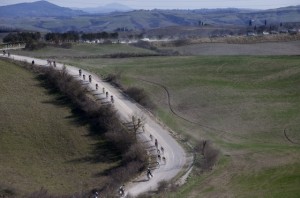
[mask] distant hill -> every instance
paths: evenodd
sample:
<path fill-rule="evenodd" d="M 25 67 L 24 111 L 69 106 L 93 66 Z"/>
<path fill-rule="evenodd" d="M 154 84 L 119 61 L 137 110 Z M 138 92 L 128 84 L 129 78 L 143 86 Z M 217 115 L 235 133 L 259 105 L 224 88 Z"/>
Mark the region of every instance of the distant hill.
<path fill-rule="evenodd" d="M 195 27 L 199 28 L 203 27 L 220 26 L 240 26 L 247 27 L 250 20 L 254 22 L 252 26 L 260 26 L 264 24 L 267 19 L 267 25 L 291 22 L 300 22 L 300 6 L 294 6 L 275 9 L 263 10 L 238 9 L 234 8 L 220 9 L 175 10 L 161 10 L 157 9 L 151 10 L 134 10 L 126 12 L 124 11 L 129 8 L 121 4 L 110 4 L 99 8 L 87 9 L 90 12 L 96 12 L 92 14 L 86 12 L 73 10 L 69 8 L 60 7 L 45 1 L 40 1 L 32 3 L 25 3 L 0 7 L 0 12 L 1 28 L 20 29 L 43 31 L 63 32 L 72 30 L 77 31 L 91 32 L 104 31 L 140 31 L 170 27 Z M 118 10 L 123 12 L 113 12 Z"/>
<path fill-rule="evenodd" d="M 254 11 L 253 11 L 249 13 L 241 13 L 237 15 L 241 18 L 251 18 L 255 20 L 259 24 L 263 24 L 263 21 L 266 20 L 271 23 L 280 22 L 300 22 L 300 5 L 297 6 L 281 7 L 282 8 L 264 10 Z"/>
<path fill-rule="evenodd" d="M 129 7 L 122 4 L 116 3 L 110 3 L 112 4 L 108 4 L 104 6 L 101 6 L 93 8 L 86 8 L 80 9 L 86 12 L 95 14 L 96 13 L 103 13 L 120 12 L 125 12 L 132 11 L 133 9 Z"/>
<path fill-rule="evenodd" d="M 86 14 L 85 12 L 77 10 L 73 10 L 69 8 L 64 8 L 48 2 L 46 1 L 36 1 L 38 2 L 28 3 L 23 3 L 11 5 L 3 6 L 0 7 L 0 17 L 43 17 L 64 16 L 76 16 L 84 14 Z"/>

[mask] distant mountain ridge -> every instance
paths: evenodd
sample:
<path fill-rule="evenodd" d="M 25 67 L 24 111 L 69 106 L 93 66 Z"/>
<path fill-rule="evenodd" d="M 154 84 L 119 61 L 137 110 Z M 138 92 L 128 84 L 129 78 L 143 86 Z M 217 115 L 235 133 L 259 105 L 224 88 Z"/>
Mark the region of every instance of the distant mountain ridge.
<path fill-rule="evenodd" d="M 179 9 L 169 10 L 154 9 L 152 10 L 135 10 L 124 12 L 99 13 L 99 11 L 93 10 L 97 13 L 92 14 L 82 11 L 62 7 L 43 1 L 31 3 L 24 3 L 0 7 L 0 15 L 1 19 L 0 28 L 21 29 L 41 31 L 63 32 L 68 31 L 82 31 L 86 32 L 109 31 L 139 31 L 176 26 L 187 27 L 215 26 L 230 25 L 248 27 L 249 21 L 253 21 L 253 27 L 264 25 L 267 20 L 267 25 L 291 22 L 300 22 L 300 6 L 292 6 L 275 9 L 263 10 L 239 9 L 235 8 L 217 9 L 177 10 Z M 113 8 L 113 11 L 117 11 L 116 9 L 130 9 L 122 4 L 111 4 L 101 7 Z"/>
<path fill-rule="evenodd" d="M 83 8 L 79 10 L 82 10 L 89 13 L 103 13 L 120 12 L 125 12 L 135 10 L 131 8 L 122 4 L 116 3 L 112 3 L 102 6 L 91 8 Z"/>
<path fill-rule="evenodd" d="M 73 10 L 69 8 L 61 7 L 46 1 L 35 1 L 37 2 L 29 3 L 23 3 L 11 5 L 3 6 L 0 7 L 0 17 L 33 17 L 62 16 L 76 16 L 84 14 L 86 14 L 85 12 L 78 10 Z"/>

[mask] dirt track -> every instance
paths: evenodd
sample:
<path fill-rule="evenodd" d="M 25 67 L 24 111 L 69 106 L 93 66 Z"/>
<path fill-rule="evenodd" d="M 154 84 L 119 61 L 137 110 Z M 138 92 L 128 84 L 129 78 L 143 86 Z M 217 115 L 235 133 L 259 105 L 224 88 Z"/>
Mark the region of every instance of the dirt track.
<path fill-rule="evenodd" d="M 85 74 L 86 78 L 84 81 L 78 74 L 79 68 L 71 66 L 66 66 L 68 72 L 76 78 L 84 83 L 93 93 L 97 97 L 99 101 L 106 103 L 110 102 L 102 92 L 102 88 L 109 92 L 109 96 L 113 95 L 114 99 L 114 106 L 123 122 L 130 122 L 132 115 L 136 115 L 140 116 L 146 120 L 144 127 L 145 131 L 139 134 L 140 139 L 148 148 L 148 152 L 155 151 L 152 153 L 156 153 L 156 149 L 154 145 L 154 141 L 150 141 L 149 135 L 152 134 L 154 138 L 158 140 L 159 149 L 162 145 L 164 149 L 163 157 L 164 155 L 166 158 L 166 163 L 162 162 L 159 166 L 148 165 L 153 169 L 153 177 L 149 182 L 146 176 L 146 174 L 142 175 L 126 185 L 126 193 L 135 196 L 141 193 L 151 190 L 156 189 L 159 182 L 165 180 L 169 180 L 173 178 L 181 171 L 187 160 L 185 151 L 183 149 L 170 134 L 167 128 L 163 126 L 148 112 L 138 105 L 127 98 L 114 87 L 107 83 L 102 81 L 100 78 L 93 74 L 83 70 L 81 74 Z M 29 62 L 30 64 L 33 59 L 36 65 L 47 66 L 47 61 L 30 57 L 11 55 L 10 58 L 16 60 Z M 88 75 L 92 75 L 92 83 L 88 83 Z M 62 69 L 63 65 L 58 63 L 56 64 L 58 69 Z M 99 86 L 99 90 L 95 89 L 96 82 Z"/>

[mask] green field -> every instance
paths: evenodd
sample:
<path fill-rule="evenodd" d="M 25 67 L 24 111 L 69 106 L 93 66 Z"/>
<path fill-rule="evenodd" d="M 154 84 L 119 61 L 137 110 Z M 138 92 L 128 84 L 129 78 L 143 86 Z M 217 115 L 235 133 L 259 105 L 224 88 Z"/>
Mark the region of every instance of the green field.
<path fill-rule="evenodd" d="M 120 53 L 137 53 L 154 54 L 154 52 L 149 50 L 144 49 L 135 47 L 129 45 L 117 44 L 86 44 L 82 43 L 80 44 L 74 44 L 74 46 L 70 49 L 51 47 L 49 46 L 43 49 L 34 52 L 34 55 L 37 57 L 45 58 L 49 57 L 53 58 L 54 57 L 60 58 L 75 57 L 79 57 L 79 58 L 87 56 L 97 56 L 113 54 Z M 32 52 L 23 50 L 24 51 L 15 51 L 14 53 L 16 54 L 28 56 L 32 55 Z"/>
<path fill-rule="evenodd" d="M 199 176 L 193 175 L 189 181 L 176 193 L 169 195 L 172 197 L 299 197 L 300 171 L 300 110 L 300 56 L 181 56 L 177 57 L 159 57 L 112 59 L 85 59 L 80 61 L 68 58 L 61 61 L 83 68 L 104 76 L 109 73 L 121 73 L 121 81 L 124 86 L 137 86 L 145 89 L 157 107 L 153 112 L 172 129 L 186 137 L 191 142 L 202 139 L 210 139 L 221 151 L 222 155 L 219 162 L 213 171 Z M 166 91 L 162 86 L 166 87 L 170 95 L 171 112 Z"/>
<path fill-rule="evenodd" d="M 70 62 L 99 74 L 112 73 L 116 72 L 121 73 L 123 84 L 127 86 L 138 86 L 144 88 L 158 107 L 154 112 L 158 116 L 174 130 L 187 136 L 192 142 L 196 139 L 211 139 L 225 155 L 229 156 L 230 161 L 223 171 L 213 174 L 202 182 L 188 183 L 191 187 L 183 196 L 192 197 L 198 194 L 203 196 L 214 197 L 223 195 L 249 197 L 256 196 L 279 197 L 284 194 L 288 197 L 298 197 L 300 193 L 299 186 L 300 136 L 298 132 L 300 128 L 300 97 L 299 92 L 300 78 L 299 57 L 258 57 L 235 56 L 231 57 L 182 57 L 140 58 L 121 60 L 88 60 L 78 63 Z M 168 105 L 165 91 L 159 86 L 139 79 L 161 84 L 167 88 L 170 94 L 172 107 L 179 116 L 172 114 Z M 295 144 L 288 141 L 284 134 L 285 128 L 289 137 Z M 186 119 L 197 124 L 192 124 L 182 119 Z M 273 183 L 272 178 L 280 180 Z M 288 167 L 285 173 L 280 171 Z M 201 184 L 207 187 L 198 188 Z M 95 62 L 102 62 L 100 66 Z"/>
<path fill-rule="evenodd" d="M 96 187 L 100 187 L 104 185 L 107 178 L 99 174 L 118 164 L 109 160 L 101 160 L 100 156 L 115 155 L 104 149 L 107 147 L 106 142 L 103 138 L 90 135 L 89 125 L 76 121 L 81 118 L 72 112 L 71 107 L 67 106 L 59 94 L 45 89 L 42 83 L 37 79 L 35 75 L 24 69 L 11 63 L 0 60 L 0 89 L 1 93 L 0 104 L 0 197 L 5 187 L 10 187 L 16 192 L 18 197 L 31 192 L 37 191 L 42 187 L 49 190 L 50 193 L 58 195 L 67 194 L 89 190 Z"/>

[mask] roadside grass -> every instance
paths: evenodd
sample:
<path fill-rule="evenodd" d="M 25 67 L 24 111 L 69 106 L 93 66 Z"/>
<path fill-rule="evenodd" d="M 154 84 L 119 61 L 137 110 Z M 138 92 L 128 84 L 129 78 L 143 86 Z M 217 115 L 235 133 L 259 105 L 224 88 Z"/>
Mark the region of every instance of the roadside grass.
<path fill-rule="evenodd" d="M 217 166 L 219 166 L 217 170 L 213 170 L 211 173 L 206 173 L 200 176 L 192 176 L 187 183 L 176 192 L 170 194 L 168 197 L 218 197 L 222 196 L 231 197 L 292 197 L 299 197 L 299 191 L 298 187 L 300 183 L 300 176 L 299 178 L 300 171 L 298 163 L 289 165 L 269 168 L 265 168 L 262 170 L 256 171 L 250 170 L 244 174 L 237 174 L 232 177 L 228 173 L 225 168 L 231 164 L 229 159 L 223 156 Z M 210 184 L 211 178 L 219 178 L 226 178 L 227 182 L 219 183 L 219 186 Z M 199 190 L 195 191 L 196 187 Z"/>
<path fill-rule="evenodd" d="M 238 193 L 237 194 L 238 197 L 279 197 L 277 198 L 284 197 L 295 198 L 300 196 L 299 186 L 300 184 L 300 163 L 295 163 L 297 164 L 293 164 L 271 168 L 267 168 L 259 171 L 250 171 L 246 174 L 240 175 L 234 178 L 232 182 Z"/>
<path fill-rule="evenodd" d="M 220 170 L 220 174 L 216 175 L 212 174 L 205 178 L 204 182 L 197 176 L 185 185 L 194 184 L 184 193 L 184 197 L 197 197 L 199 193 L 209 197 L 218 197 L 223 195 L 234 196 L 242 195 L 234 178 L 240 175 L 247 175 L 254 171 L 263 171 L 269 169 L 274 169 L 299 163 L 300 125 L 300 100 L 299 96 L 300 72 L 299 66 L 300 60 L 299 56 L 182 56 L 180 57 L 158 57 L 111 59 L 88 59 L 79 61 L 70 59 L 60 59 L 66 63 L 86 69 L 102 76 L 112 73 L 121 73 L 121 81 L 124 86 L 137 86 L 145 89 L 158 108 L 153 112 L 165 123 L 175 131 L 187 137 L 191 137 L 192 142 L 198 139 L 211 139 L 230 160 L 223 169 L 216 165 L 216 170 Z M 278 189 L 276 185 L 271 183 L 264 189 L 254 189 L 245 182 L 243 186 L 246 197 L 251 197 L 251 192 L 260 195 L 267 189 L 271 192 L 275 187 L 274 195 L 284 193 L 284 188 Z M 287 174 L 274 171 L 274 177 L 286 178 L 291 193 L 299 194 L 297 182 L 288 179 L 290 175 L 297 174 L 297 169 L 292 169 Z M 151 81 L 166 87 L 169 91 L 171 105 L 177 116 L 172 113 L 168 105 L 166 92 L 158 85 L 154 85 Z M 257 185 L 263 185 L 265 181 L 257 179 Z M 284 136 L 284 130 L 290 139 L 296 143 L 291 142 Z M 271 198 L 274 194 L 268 194 Z M 220 184 L 225 186 L 220 188 Z M 181 196 L 181 192 L 176 195 Z"/>
<path fill-rule="evenodd" d="M 50 92 L 44 88 L 40 81 L 37 80 L 35 75 L 13 64 L 0 60 L 0 88 L 1 92 L 0 105 L 0 112 L 1 116 L 0 123 L 0 184 L 11 187 L 16 190 L 18 197 L 31 192 L 36 191 L 43 187 L 53 194 L 60 195 L 90 190 L 94 188 L 99 188 L 104 185 L 107 179 L 104 172 L 118 165 L 119 156 L 108 150 L 107 142 L 100 136 L 91 136 L 89 126 L 85 123 L 80 121 L 80 117 L 67 105 L 67 101 L 60 95 L 55 92 Z M 102 155 L 111 157 L 109 160 L 104 157 L 100 160 L 96 162 L 89 160 Z"/>
<path fill-rule="evenodd" d="M 199 173 L 195 174 L 195 173 L 190 175 L 187 183 L 173 191 L 170 191 L 161 195 L 153 196 L 154 197 L 167 197 L 171 198 L 182 197 L 206 197 L 205 195 L 210 192 L 214 192 L 214 188 L 213 186 L 209 186 L 204 184 L 209 177 L 215 176 L 219 176 L 226 167 L 230 162 L 230 160 L 228 157 L 222 156 L 217 165 L 219 168 L 210 172 L 209 172 L 202 174 Z M 192 195 L 191 194 L 195 188 L 199 188 L 200 185 L 204 187 L 200 189 L 202 190 L 202 191 Z"/>

